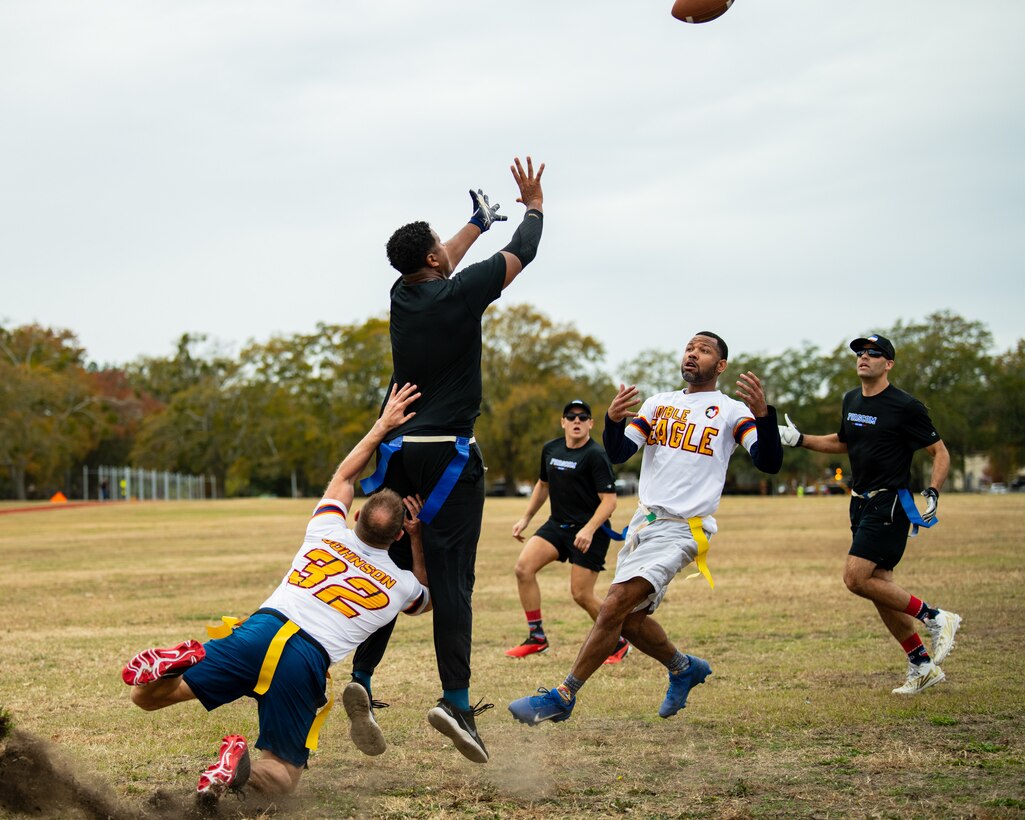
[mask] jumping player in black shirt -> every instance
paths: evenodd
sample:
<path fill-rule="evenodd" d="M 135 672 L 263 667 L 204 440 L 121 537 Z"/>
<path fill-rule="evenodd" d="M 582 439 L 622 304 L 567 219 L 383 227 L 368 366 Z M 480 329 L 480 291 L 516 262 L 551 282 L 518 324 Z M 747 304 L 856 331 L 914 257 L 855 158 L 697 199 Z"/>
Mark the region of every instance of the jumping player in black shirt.
<path fill-rule="evenodd" d="M 506 651 L 507 656 L 520 658 L 545 651 L 550 647 L 541 617 L 541 594 L 536 575 L 543 567 L 557 560 L 571 563 L 570 586 L 573 599 L 595 620 L 602 604 L 594 591 L 598 575 L 603 570 L 611 535 L 608 519 L 616 507 L 615 480 L 610 459 L 601 446 L 590 438 L 593 422 L 590 405 L 580 399 L 574 399 L 564 407 L 561 423 L 565 435 L 543 445 L 539 478 L 535 485 L 525 513 L 513 526 L 512 536 L 521 542 L 532 518 L 545 502 L 550 499 L 551 515 L 523 547 L 515 567 L 519 596 L 527 619 L 529 635 L 523 643 Z M 630 645 L 623 637 L 605 663 L 618 663 L 627 655 Z"/>
<path fill-rule="evenodd" d="M 472 432 L 482 401 L 482 314 L 535 256 L 542 231 L 542 163 L 535 172 L 531 157 L 527 157 L 525 170 L 517 157 L 511 170 L 527 213 L 507 246 L 489 258 L 452 274 L 474 241 L 496 221 L 505 220 L 482 192 L 469 192 L 475 209 L 469 223 L 444 243 L 426 222 L 414 222 L 397 229 L 386 244 L 389 262 L 402 275 L 391 288 L 390 325 L 394 383 L 415 382 L 423 396 L 410 407 L 415 416 L 397 429 L 379 453 L 378 472 L 363 484 L 363 490 L 408 488 L 401 497 L 418 495 L 425 501 L 420 515 L 425 563 L 434 602 L 434 642 L 443 696 L 427 715 L 431 725 L 450 738 L 465 757 L 480 764 L 488 761 L 488 753 L 475 725 L 475 716 L 492 705 L 471 707 L 469 698 L 472 608 L 476 553 L 485 498 L 484 465 Z M 353 678 L 370 691 L 371 676 L 384 654 L 394 621 L 360 645 L 353 658 Z M 399 567 L 412 566 L 408 539 L 403 539 L 389 551 Z"/>
<path fill-rule="evenodd" d="M 862 386 L 849 392 L 843 397 L 841 425 L 837 433 L 825 436 L 802 435 L 787 416 L 787 427 L 780 426 L 781 441 L 788 446 L 800 446 L 819 452 L 849 455 L 854 481 L 850 510 L 853 539 L 843 579 L 850 592 L 873 601 L 883 622 L 908 655 L 908 673 L 905 683 L 892 691 L 896 694 L 916 694 L 946 678 L 939 665 L 951 650 L 962 617 L 928 605 L 893 582 L 893 570 L 904 554 L 910 523 L 904 504 L 914 505 L 907 490 L 913 453 L 923 446 L 933 458 L 930 486 L 922 494 L 928 501 L 922 520 L 929 525 L 936 517 L 939 493 L 948 474 L 950 458 L 922 403 L 889 383 L 888 373 L 894 365 L 895 351 L 891 341 L 877 334 L 851 341 Z M 916 630 L 920 620 L 931 636 L 932 656 L 927 652 Z"/>

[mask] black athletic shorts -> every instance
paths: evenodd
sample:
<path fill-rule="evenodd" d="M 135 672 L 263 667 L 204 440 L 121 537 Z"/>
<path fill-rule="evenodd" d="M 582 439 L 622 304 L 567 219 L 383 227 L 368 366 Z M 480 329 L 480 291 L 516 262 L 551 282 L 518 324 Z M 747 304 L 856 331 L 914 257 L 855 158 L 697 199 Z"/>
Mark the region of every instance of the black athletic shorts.
<path fill-rule="evenodd" d="M 558 560 L 599 572 L 605 569 L 604 563 L 610 541 L 610 535 L 600 527 L 593 535 L 591 545 L 585 553 L 574 546 L 574 539 L 581 526 L 574 524 L 562 525 L 550 518 L 534 533 L 554 546 L 558 553 Z"/>
<path fill-rule="evenodd" d="M 853 540 L 849 554 L 871 561 L 881 568 L 888 570 L 894 569 L 901 559 L 906 547 L 910 523 L 896 492 L 887 490 L 867 499 L 852 496 L 850 504 L 850 517 Z"/>

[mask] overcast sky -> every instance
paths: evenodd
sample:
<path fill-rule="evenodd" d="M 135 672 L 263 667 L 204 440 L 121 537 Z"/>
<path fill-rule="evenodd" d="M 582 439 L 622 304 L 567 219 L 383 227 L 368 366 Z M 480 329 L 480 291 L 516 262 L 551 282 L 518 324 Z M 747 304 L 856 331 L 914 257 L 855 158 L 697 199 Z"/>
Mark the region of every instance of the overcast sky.
<path fill-rule="evenodd" d="M 522 214 L 508 166 L 516 154 L 545 161 L 545 231 L 538 258 L 504 294 L 499 304 L 527 302 L 603 342 L 610 371 L 645 348 L 678 350 L 696 329 L 717 330 L 738 353 L 773 353 L 806 341 L 826 348 L 878 327 L 948 308 L 989 326 L 1001 351 L 1025 334 L 1025 47 L 1025 2 L 740 0 L 719 20 L 696 27 L 670 18 L 671 0 L 521 0 L 515 3 L 389 0 L 191 0 L 95 2 L 4 0 L 0 13 L 0 324 L 38 323 L 74 330 L 93 361 L 120 364 L 141 355 L 169 355 L 182 332 L 203 332 L 232 346 L 384 314 L 392 280 L 383 247 L 394 227 L 425 218 L 446 238 L 470 216 L 468 189 L 482 187 L 512 218 L 478 240 L 465 261 L 484 258 L 505 245 Z"/>

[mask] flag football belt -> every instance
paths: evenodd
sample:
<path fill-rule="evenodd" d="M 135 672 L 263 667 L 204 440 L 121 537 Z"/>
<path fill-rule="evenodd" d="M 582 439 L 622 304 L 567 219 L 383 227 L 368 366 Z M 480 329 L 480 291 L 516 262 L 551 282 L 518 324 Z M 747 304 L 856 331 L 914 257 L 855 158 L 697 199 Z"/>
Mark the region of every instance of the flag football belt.
<path fill-rule="evenodd" d="M 917 536 L 919 527 L 930 528 L 939 522 L 938 516 L 927 522 L 923 519 L 915 504 L 914 498 L 908 489 L 898 489 L 897 496 L 912 526 L 911 537 Z M 868 500 L 879 494 L 891 491 L 886 488 L 880 488 L 875 490 L 860 494 L 852 490 L 852 495 L 857 498 Z"/>
<path fill-rule="evenodd" d="M 701 516 L 695 516 L 688 518 L 665 516 L 659 516 L 641 504 L 638 508 L 645 513 L 645 519 L 635 530 L 635 534 L 656 521 L 669 521 L 684 522 L 688 524 L 693 538 L 698 548 L 694 561 L 699 572 L 687 576 L 688 579 L 698 577 L 699 574 L 704 576 L 710 587 L 714 590 L 714 581 L 707 565 L 707 555 L 710 545 L 704 530 Z M 623 531 L 624 538 L 629 527 Z"/>
<path fill-rule="evenodd" d="M 607 534 L 611 540 L 618 541 L 624 541 L 629 527 L 625 527 L 622 531 L 616 530 L 610 525 L 609 521 L 605 521 L 599 529 Z M 576 524 L 559 524 L 560 529 L 578 529 L 584 525 Z"/>
<path fill-rule="evenodd" d="M 257 695 L 263 695 L 269 690 L 278 664 L 286 644 L 293 636 L 297 634 L 317 649 L 324 657 L 330 666 L 330 658 L 320 643 L 302 629 L 295 623 L 276 610 L 265 608 L 253 613 L 270 615 L 282 621 L 282 625 L 269 643 L 253 693 Z M 329 672 L 327 676 L 328 687 L 326 704 L 317 714 L 310 728 L 305 745 L 311 752 L 318 749 L 319 733 L 333 706 L 333 689 Z M 207 625 L 207 634 L 214 639 L 226 637 L 246 620 L 228 616 L 222 616 L 220 625 Z"/>
<path fill-rule="evenodd" d="M 430 524 L 456 484 L 469 458 L 470 446 L 476 442 L 475 437 L 439 436 L 401 436 L 386 442 L 382 442 L 378 450 L 378 465 L 374 474 L 360 482 L 361 489 L 367 494 L 372 493 L 382 486 L 386 476 L 388 464 L 393 454 L 401 450 L 404 443 L 434 443 L 447 442 L 455 444 L 456 454 L 448 464 L 425 501 L 418 517 L 424 523 Z"/>
<path fill-rule="evenodd" d="M 613 528 L 607 520 L 602 526 L 601 529 L 607 533 L 612 540 L 617 541 L 625 541 L 626 535 L 629 529 L 629 526 L 625 527 L 620 531 Z"/>

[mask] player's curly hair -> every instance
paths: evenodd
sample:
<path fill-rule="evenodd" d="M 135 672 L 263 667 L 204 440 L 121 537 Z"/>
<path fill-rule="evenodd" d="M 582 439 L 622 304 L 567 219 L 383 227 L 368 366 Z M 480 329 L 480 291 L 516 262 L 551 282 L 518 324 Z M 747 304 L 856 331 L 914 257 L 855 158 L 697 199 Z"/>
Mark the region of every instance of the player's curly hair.
<path fill-rule="evenodd" d="M 383 488 L 369 497 L 362 507 L 355 528 L 356 534 L 362 541 L 370 546 L 387 549 L 402 529 L 405 512 L 405 508 L 401 498 L 397 493 L 387 488 Z"/>
<path fill-rule="evenodd" d="M 728 348 L 726 342 L 716 333 L 709 331 L 699 331 L 696 335 L 706 336 L 716 340 L 721 360 L 722 359 L 728 359 Z"/>
<path fill-rule="evenodd" d="M 427 255 L 435 245 L 436 240 L 429 224 L 423 221 L 417 221 L 403 226 L 396 230 L 387 242 L 386 251 L 390 264 L 403 275 L 408 275 L 416 272 L 425 267 Z"/>

